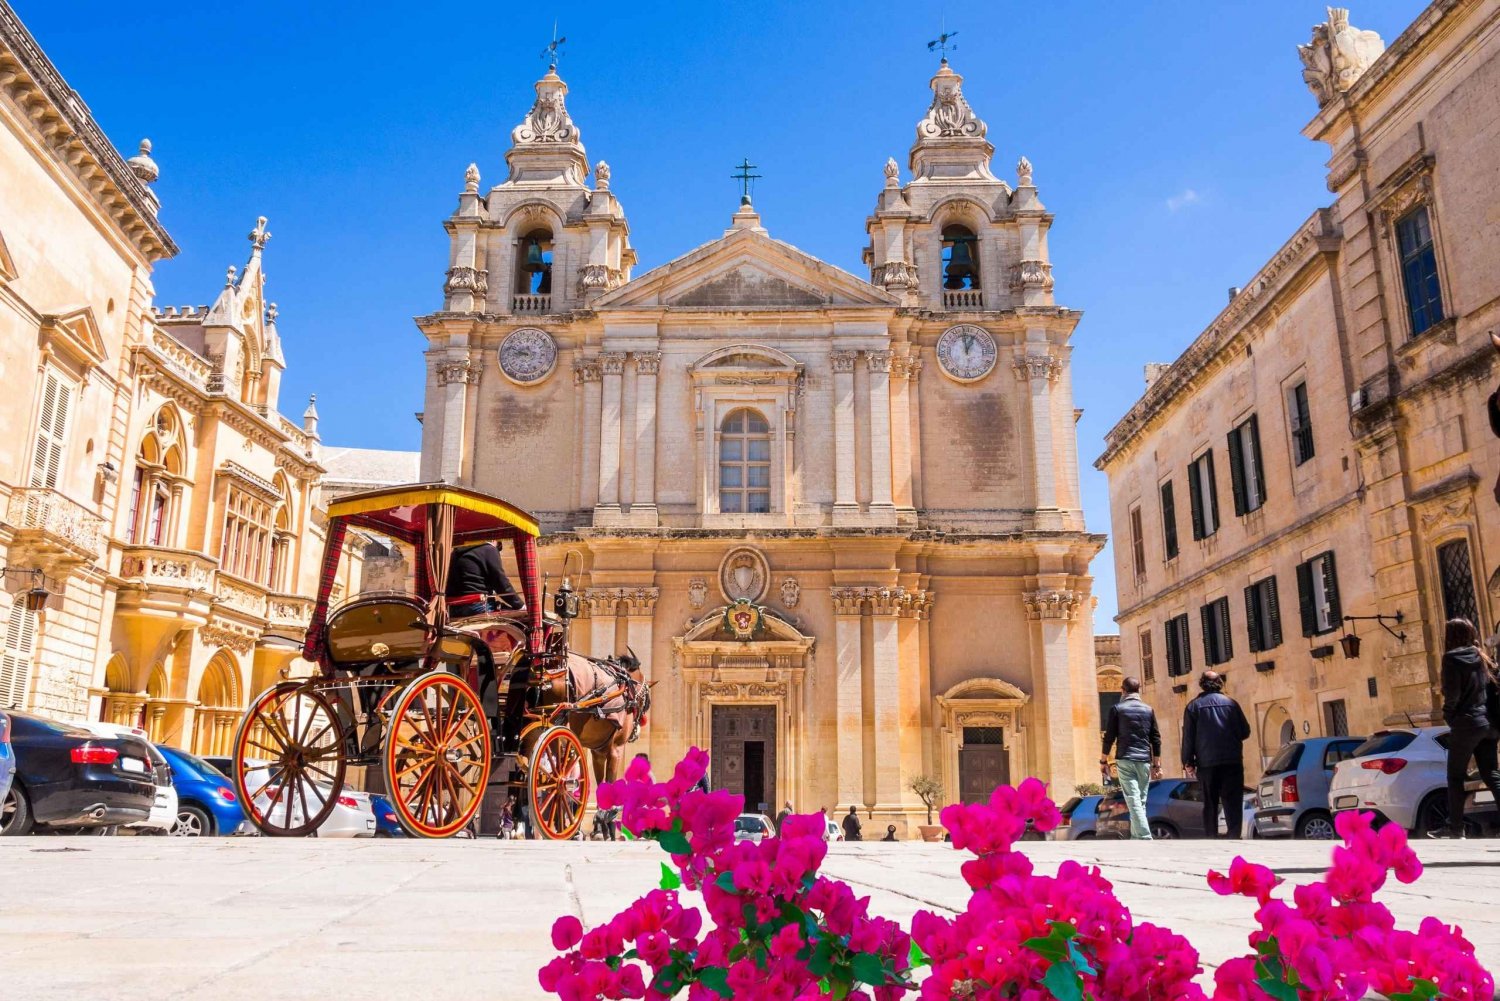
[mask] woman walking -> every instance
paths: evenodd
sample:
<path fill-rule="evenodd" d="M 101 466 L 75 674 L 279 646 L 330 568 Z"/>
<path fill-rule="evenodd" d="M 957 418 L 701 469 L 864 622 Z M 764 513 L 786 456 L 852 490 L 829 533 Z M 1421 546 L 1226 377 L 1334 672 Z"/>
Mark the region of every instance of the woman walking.
<path fill-rule="evenodd" d="M 1498 684 L 1495 665 L 1479 648 L 1477 630 L 1467 619 L 1455 618 L 1445 624 L 1445 649 L 1441 669 L 1444 720 L 1450 728 L 1446 774 L 1447 780 L 1448 827 L 1427 832 L 1434 838 L 1464 838 L 1463 811 L 1466 796 L 1464 787 L 1470 760 L 1476 761 L 1481 779 L 1500 804 L 1500 737 L 1495 729 L 1500 719 L 1491 719 L 1492 694 Z"/>

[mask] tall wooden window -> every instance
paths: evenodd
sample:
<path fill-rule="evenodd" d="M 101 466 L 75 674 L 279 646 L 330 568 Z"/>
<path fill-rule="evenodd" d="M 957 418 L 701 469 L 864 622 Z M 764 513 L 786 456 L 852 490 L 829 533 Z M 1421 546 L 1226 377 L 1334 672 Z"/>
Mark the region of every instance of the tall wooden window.
<path fill-rule="evenodd" d="M 1252 583 L 1244 592 L 1250 652 L 1260 652 L 1274 649 L 1281 644 L 1282 638 L 1277 582 L 1274 575 Z"/>
<path fill-rule="evenodd" d="M 1176 558 L 1179 551 L 1174 492 L 1172 481 L 1161 484 L 1160 491 L 1162 522 L 1165 560 L 1169 561 Z"/>
<path fill-rule="evenodd" d="M 1167 621 L 1165 631 L 1167 650 L 1167 659 L 1168 675 L 1174 677 L 1190 674 L 1192 670 L 1192 664 L 1188 615 L 1182 614 Z"/>
<path fill-rule="evenodd" d="M 74 386 L 49 368 L 44 374 L 42 382 L 39 420 L 33 447 L 29 487 L 52 489 L 57 488 L 71 420 L 75 390 Z"/>
<path fill-rule="evenodd" d="M 1216 533 L 1219 521 L 1213 454 L 1211 449 L 1189 464 L 1188 468 L 1193 534 L 1195 541 L 1207 538 Z"/>
<path fill-rule="evenodd" d="M 1138 580 L 1144 577 L 1146 573 L 1146 565 L 1141 508 L 1137 506 L 1130 509 L 1129 516 L 1132 554 L 1134 574 Z"/>
<path fill-rule="evenodd" d="M 1304 381 L 1292 388 L 1287 395 L 1287 405 L 1294 464 L 1300 466 L 1314 456 L 1315 451 L 1306 382 Z"/>
<path fill-rule="evenodd" d="M 1256 416 L 1252 416 L 1235 427 L 1228 436 L 1228 445 L 1235 512 L 1238 517 L 1259 509 L 1265 502 L 1265 483 Z"/>
<path fill-rule="evenodd" d="M 1154 681 L 1154 663 L 1153 656 L 1152 635 L 1149 626 L 1140 631 L 1138 635 L 1141 667 L 1141 679 L 1143 683 L 1150 683 Z"/>
<path fill-rule="evenodd" d="M 1446 543 L 1438 548 L 1437 553 L 1445 618 L 1464 618 L 1481 630 L 1483 626 L 1479 619 L 1470 554 L 1467 540 L 1460 539 Z"/>
<path fill-rule="evenodd" d="M 1427 207 L 1423 205 L 1416 208 L 1397 221 L 1395 229 L 1401 264 L 1402 279 L 1413 337 L 1418 336 L 1444 319 L 1432 231 Z"/>
<path fill-rule="evenodd" d="M 1205 664 L 1211 667 L 1229 661 L 1233 656 L 1228 597 L 1221 597 L 1200 607 Z"/>
<path fill-rule="evenodd" d="M 1334 630 L 1342 623 L 1342 618 L 1335 558 L 1332 551 L 1326 551 L 1297 566 L 1300 614 L 1304 636 L 1320 635 Z"/>
<path fill-rule="evenodd" d="M 271 508 L 267 502 L 231 485 L 228 492 L 220 560 L 221 569 L 233 575 L 259 583 L 265 583 L 264 572 L 266 568 L 268 540 L 270 536 Z"/>
<path fill-rule="evenodd" d="M 771 444 L 768 421 L 755 410 L 741 409 L 730 413 L 722 423 L 719 456 L 719 508 L 721 512 L 738 513 L 765 513 L 770 511 L 770 470 Z"/>

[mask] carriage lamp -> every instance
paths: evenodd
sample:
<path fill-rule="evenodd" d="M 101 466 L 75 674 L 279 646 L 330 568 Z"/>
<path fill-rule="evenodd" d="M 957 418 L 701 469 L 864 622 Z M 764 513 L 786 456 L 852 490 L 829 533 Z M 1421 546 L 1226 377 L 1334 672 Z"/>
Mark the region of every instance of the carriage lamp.
<path fill-rule="evenodd" d="M 553 599 L 554 613 L 560 618 L 567 620 L 577 618 L 580 613 L 581 598 L 579 594 L 574 590 L 568 577 L 564 577 Z"/>
<path fill-rule="evenodd" d="M 1399 625 L 1403 622 L 1403 615 L 1399 610 L 1393 615 L 1378 614 L 1371 616 L 1344 616 L 1343 621 L 1347 623 L 1358 621 L 1377 621 L 1380 626 L 1397 639 L 1404 642 L 1406 635 L 1393 629 L 1386 623 L 1388 619 Z M 1362 641 L 1358 635 L 1350 631 L 1340 638 L 1339 643 L 1345 659 L 1358 659 Z"/>
<path fill-rule="evenodd" d="M 37 612 L 45 609 L 52 594 L 46 586 L 46 578 L 42 569 L 38 568 L 14 568 L 8 566 L 0 569 L 0 573 L 30 575 L 32 579 L 32 586 L 23 593 L 24 606 L 28 611 Z"/>

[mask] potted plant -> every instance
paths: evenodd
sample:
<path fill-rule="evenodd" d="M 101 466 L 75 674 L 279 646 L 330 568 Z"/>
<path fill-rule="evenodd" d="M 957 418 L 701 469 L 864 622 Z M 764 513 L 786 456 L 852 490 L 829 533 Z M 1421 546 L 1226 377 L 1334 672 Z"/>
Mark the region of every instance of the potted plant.
<path fill-rule="evenodd" d="M 933 821 L 933 809 L 942 791 L 941 783 L 934 778 L 925 774 L 914 777 L 908 786 L 923 803 L 926 813 L 926 824 L 917 827 L 924 842 L 942 842 L 944 835 L 944 828 L 940 825 L 935 825 Z"/>

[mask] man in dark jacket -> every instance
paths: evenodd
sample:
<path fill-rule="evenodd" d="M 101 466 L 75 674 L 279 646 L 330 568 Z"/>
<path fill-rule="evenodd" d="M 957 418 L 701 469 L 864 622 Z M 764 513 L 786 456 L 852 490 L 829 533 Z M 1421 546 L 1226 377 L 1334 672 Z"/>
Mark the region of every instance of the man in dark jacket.
<path fill-rule="evenodd" d="M 1100 765 L 1107 779 L 1108 775 L 1108 757 L 1113 745 L 1116 749 L 1116 766 L 1121 788 L 1129 811 L 1132 839 L 1152 840 L 1146 810 L 1146 797 L 1151 777 L 1160 777 L 1161 736 L 1153 709 L 1142 701 L 1139 695 L 1140 683 L 1137 678 L 1126 678 L 1122 683 L 1123 697 L 1109 712 L 1105 727 Z"/>
<path fill-rule="evenodd" d="M 851 806 L 849 813 L 843 818 L 842 827 L 846 841 L 852 842 L 857 841 L 862 841 L 862 830 L 861 823 L 857 815 L 856 807 Z"/>
<path fill-rule="evenodd" d="M 457 618 L 475 615 L 498 608 L 512 610 L 521 608 L 523 603 L 503 570 L 498 547 L 492 541 L 457 548 L 451 557 L 445 590 L 450 616 Z"/>
<path fill-rule="evenodd" d="M 1190 777 L 1195 771 L 1203 792 L 1205 837 L 1218 838 L 1218 814 L 1222 807 L 1229 839 L 1240 839 L 1242 830 L 1244 773 L 1243 744 L 1251 732 L 1247 719 L 1236 701 L 1222 693 L 1225 678 L 1216 671 L 1204 671 L 1199 680 L 1201 694 L 1189 703 L 1184 712 L 1181 757 Z"/>

